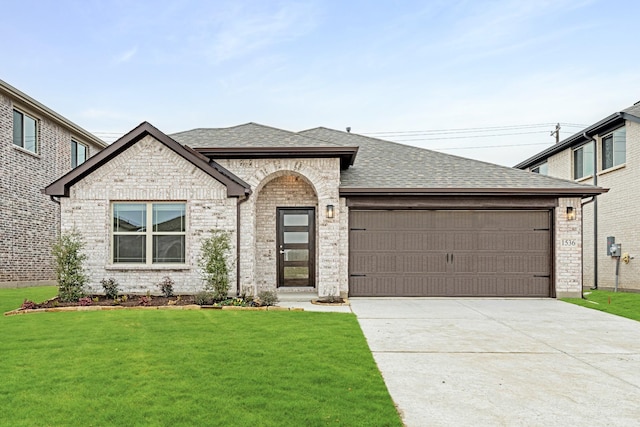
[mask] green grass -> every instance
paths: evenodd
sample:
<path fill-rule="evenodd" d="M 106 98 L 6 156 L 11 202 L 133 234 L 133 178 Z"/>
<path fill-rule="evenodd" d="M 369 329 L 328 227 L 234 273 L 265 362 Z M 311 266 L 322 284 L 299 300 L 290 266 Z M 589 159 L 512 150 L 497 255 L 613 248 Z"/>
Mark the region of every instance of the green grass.
<path fill-rule="evenodd" d="M 295 425 L 401 426 L 401 422 L 354 315 L 339 313 L 238 311 L 203 310 L 190 311 L 121 310 L 117 311 L 44 313 L 0 318 L 0 424 L 13 426 L 70 425 L 97 426 L 137 426 L 237 425 L 270 426 Z M 0 307 L 4 312 L 18 307 L 24 299 L 42 300 L 55 294 L 55 288 L 0 289 Z"/>
<path fill-rule="evenodd" d="M 615 292 L 599 290 L 594 290 L 589 293 L 585 291 L 585 299 L 568 299 L 563 299 L 563 301 L 598 310 L 635 320 L 640 321 L 640 293 L 635 293 Z"/>

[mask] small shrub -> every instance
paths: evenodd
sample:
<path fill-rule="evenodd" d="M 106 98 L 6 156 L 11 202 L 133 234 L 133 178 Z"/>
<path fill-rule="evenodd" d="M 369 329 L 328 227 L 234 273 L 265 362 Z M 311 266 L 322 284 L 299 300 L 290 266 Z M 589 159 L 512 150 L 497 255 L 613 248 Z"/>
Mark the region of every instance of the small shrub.
<path fill-rule="evenodd" d="M 213 295 L 209 292 L 205 290 L 203 291 L 197 292 L 194 296 L 194 300 L 195 304 L 200 305 L 208 305 L 212 304 L 213 300 Z"/>
<path fill-rule="evenodd" d="M 174 280 L 169 277 L 170 276 L 165 276 L 159 284 L 157 285 L 160 290 L 162 295 L 165 297 L 169 298 L 169 297 L 173 296 L 173 285 L 175 284 Z"/>
<path fill-rule="evenodd" d="M 229 298 L 219 302 L 220 307 L 221 306 L 237 306 L 242 307 L 247 306 L 247 304 L 243 298 Z"/>
<path fill-rule="evenodd" d="M 229 233 L 221 230 L 212 230 L 212 235 L 202 241 L 201 254 L 199 260 L 199 264 L 205 284 L 205 290 L 212 294 L 214 300 L 219 301 L 226 299 L 230 288 L 229 281 L 229 267 L 226 259 L 231 249 Z"/>
<path fill-rule="evenodd" d="M 150 306 L 151 302 L 151 300 L 150 296 L 140 296 L 139 301 L 139 305 L 144 306 Z"/>
<path fill-rule="evenodd" d="M 271 306 L 276 305 L 279 300 L 277 294 L 278 293 L 274 290 L 263 290 L 265 291 L 260 291 L 258 294 L 258 298 L 261 304 L 262 305 L 267 306 Z"/>
<path fill-rule="evenodd" d="M 108 279 L 102 279 L 101 284 L 104 290 L 105 296 L 110 299 L 114 299 L 114 300 L 118 297 L 119 291 L 119 285 L 115 278 L 110 278 Z"/>
<path fill-rule="evenodd" d="M 91 298 L 89 297 L 83 297 L 78 299 L 78 302 L 80 306 L 91 306 L 93 302 Z"/>
<path fill-rule="evenodd" d="M 84 288 L 88 280 L 83 267 L 83 263 L 87 257 L 82 251 L 84 247 L 84 243 L 79 232 L 76 230 L 62 234 L 53 246 L 52 253 L 54 257 L 56 277 L 58 284 L 58 295 L 61 302 L 75 302 L 85 295 Z"/>
<path fill-rule="evenodd" d="M 21 307 L 22 310 L 36 309 L 36 303 L 30 300 L 25 299 L 22 304 Z"/>

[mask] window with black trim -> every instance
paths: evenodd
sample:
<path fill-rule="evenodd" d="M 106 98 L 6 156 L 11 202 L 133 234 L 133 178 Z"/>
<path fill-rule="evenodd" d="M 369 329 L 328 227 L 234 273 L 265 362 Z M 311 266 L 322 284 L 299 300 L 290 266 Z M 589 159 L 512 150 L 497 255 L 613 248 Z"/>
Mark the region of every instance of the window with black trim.
<path fill-rule="evenodd" d="M 14 109 L 13 112 L 13 143 L 17 146 L 37 154 L 38 148 L 38 137 L 37 120 L 32 117 Z"/>
<path fill-rule="evenodd" d="M 80 165 L 85 162 L 88 156 L 88 147 L 85 145 L 72 140 L 71 143 L 71 161 L 72 169 Z"/>
<path fill-rule="evenodd" d="M 548 165 L 547 161 L 536 166 L 531 169 L 531 172 L 537 173 L 543 175 L 548 175 Z"/>
<path fill-rule="evenodd" d="M 573 152 L 573 157 L 574 179 L 580 179 L 587 176 L 592 175 L 594 172 L 593 168 L 594 156 L 594 145 L 592 141 L 577 148 Z"/>
<path fill-rule="evenodd" d="M 113 223 L 112 227 L 113 243 L 112 257 L 113 263 L 142 264 L 185 264 L 186 212 L 186 203 L 162 203 L 124 202 L 112 204 L 112 213 Z"/>
<path fill-rule="evenodd" d="M 602 140 L 602 169 L 604 170 L 626 163 L 626 128 L 622 127 L 603 137 Z"/>

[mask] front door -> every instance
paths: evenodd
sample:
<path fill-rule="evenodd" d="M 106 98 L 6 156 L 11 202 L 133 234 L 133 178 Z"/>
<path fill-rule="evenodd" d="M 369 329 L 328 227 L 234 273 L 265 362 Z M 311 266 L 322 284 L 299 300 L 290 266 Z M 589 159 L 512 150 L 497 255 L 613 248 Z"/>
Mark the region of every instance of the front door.
<path fill-rule="evenodd" d="M 315 208 L 277 208 L 277 219 L 278 287 L 294 286 L 298 287 L 315 287 Z"/>

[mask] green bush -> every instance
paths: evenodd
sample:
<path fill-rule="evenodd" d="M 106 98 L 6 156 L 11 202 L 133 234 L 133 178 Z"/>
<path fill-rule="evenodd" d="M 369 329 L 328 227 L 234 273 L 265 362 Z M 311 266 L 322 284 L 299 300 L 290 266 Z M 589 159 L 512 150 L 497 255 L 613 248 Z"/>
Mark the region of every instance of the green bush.
<path fill-rule="evenodd" d="M 58 286 L 58 295 L 61 302 L 77 302 L 81 297 L 85 296 L 85 286 L 88 280 L 84 272 L 83 263 L 87 257 L 82 251 L 84 247 L 84 243 L 80 234 L 76 229 L 70 232 L 63 233 L 53 246 L 52 251 L 55 262 L 55 269 Z"/>
<path fill-rule="evenodd" d="M 279 300 L 277 294 L 278 293 L 274 290 L 263 290 L 265 291 L 260 291 L 258 294 L 258 299 L 261 305 L 266 306 L 271 306 L 276 305 Z"/>
<path fill-rule="evenodd" d="M 115 278 L 110 278 L 108 279 L 102 279 L 101 284 L 104 290 L 106 297 L 114 300 L 117 299 L 119 292 L 119 285 Z"/>
<path fill-rule="evenodd" d="M 212 235 L 202 241 L 201 254 L 199 260 L 199 264 L 205 284 L 205 290 L 211 293 L 215 301 L 226 300 L 230 286 L 229 281 L 229 267 L 227 264 L 227 258 L 231 249 L 229 233 L 221 230 L 211 230 Z"/>
<path fill-rule="evenodd" d="M 169 298 L 169 297 L 173 296 L 173 285 L 175 284 L 174 280 L 169 277 L 170 276 L 165 276 L 158 285 L 158 287 L 160 290 L 162 295 L 165 297 Z"/>
<path fill-rule="evenodd" d="M 194 300 L 195 304 L 200 305 L 211 305 L 213 302 L 213 296 L 210 292 L 204 291 L 200 291 L 194 295 Z"/>

